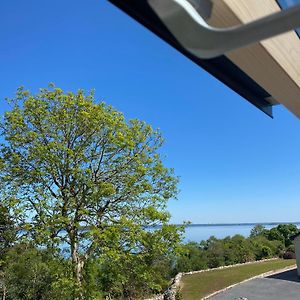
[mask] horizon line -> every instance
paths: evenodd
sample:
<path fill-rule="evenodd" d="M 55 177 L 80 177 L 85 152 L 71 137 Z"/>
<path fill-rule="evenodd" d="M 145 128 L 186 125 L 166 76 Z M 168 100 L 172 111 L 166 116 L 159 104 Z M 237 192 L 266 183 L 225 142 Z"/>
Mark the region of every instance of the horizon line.
<path fill-rule="evenodd" d="M 246 222 L 228 223 L 188 223 L 190 224 L 176 223 L 170 225 L 172 225 L 183 226 L 181 225 L 190 226 L 234 226 L 253 225 L 279 225 L 284 224 L 282 225 L 295 224 L 300 224 L 300 221 L 292 222 L 277 222 L 273 221 L 271 222 Z"/>

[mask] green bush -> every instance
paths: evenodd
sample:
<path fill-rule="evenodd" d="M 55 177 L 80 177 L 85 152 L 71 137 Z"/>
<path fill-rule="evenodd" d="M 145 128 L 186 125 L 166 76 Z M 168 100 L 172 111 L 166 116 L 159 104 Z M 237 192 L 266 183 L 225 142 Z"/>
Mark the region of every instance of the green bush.
<path fill-rule="evenodd" d="M 47 299 L 64 300 L 73 299 L 73 284 L 70 269 L 67 261 L 61 258 L 54 258 L 52 253 L 47 250 L 40 250 L 30 245 L 25 244 L 21 244 L 8 251 L 5 260 L 4 275 L 5 273 L 4 281 L 7 292 L 7 299 L 10 300 L 49 300 Z"/>
<path fill-rule="evenodd" d="M 176 266 L 179 272 L 185 272 L 199 270 L 208 268 L 208 260 L 206 251 L 200 247 L 199 243 L 191 242 L 182 247 L 182 252 L 180 256 L 178 257 Z"/>
<path fill-rule="evenodd" d="M 247 262 L 274 257 L 292 257 L 295 250 L 290 236 L 300 231 L 294 224 L 282 224 L 268 230 L 260 225 L 256 225 L 251 231 L 250 237 L 246 238 L 240 235 L 236 235 L 232 237 L 226 237 L 223 239 L 218 239 L 214 237 L 211 237 L 207 240 L 199 243 L 191 242 L 183 246 L 181 256 L 177 259 L 176 266 L 176 270 L 179 272 L 186 272 L 205 269 L 208 268 L 213 268 L 221 266 Z"/>

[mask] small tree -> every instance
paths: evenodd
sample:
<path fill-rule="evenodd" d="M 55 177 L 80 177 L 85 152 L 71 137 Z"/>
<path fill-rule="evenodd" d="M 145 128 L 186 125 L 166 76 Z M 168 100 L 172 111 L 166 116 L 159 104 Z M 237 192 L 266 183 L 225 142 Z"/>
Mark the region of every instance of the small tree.
<path fill-rule="evenodd" d="M 261 225 L 262 224 L 258 224 L 256 225 L 252 228 L 250 233 L 250 237 L 254 237 L 258 236 L 263 235 L 266 233 L 266 230 L 265 226 Z"/>
<path fill-rule="evenodd" d="M 292 236 L 300 232 L 299 231 L 299 230 L 295 224 L 279 224 L 276 228 L 279 233 L 280 233 L 284 240 L 285 246 L 287 247 L 291 245 L 293 245 L 293 241 L 291 239 Z"/>
<path fill-rule="evenodd" d="M 32 240 L 39 244 L 51 243 L 51 247 L 58 247 L 63 243 L 67 244 L 72 261 L 75 280 L 80 291 L 83 285 L 85 263 L 95 255 L 104 255 L 111 252 L 116 245 L 112 241 L 119 237 L 117 249 L 131 254 L 138 251 L 144 236 L 141 232 L 148 226 L 159 224 L 167 224 L 169 217 L 166 207 L 167 200 L 176 196 L 176 180 L 172 170 L 164 167 L 157 151 L 163 141 L 161 135 L 144 122 L 133 120 L 126 122 L 122 114 L 104 103 L 95 103 L 93 92 L 87 95 L 81 90 L 76 93 L 64 93 L 61 89 L 52 87 L 48 89 L 41 89 L 39 93 L 34 95 L 20 87 L 15 98 L 9 101 L 13 105 L 11 111 L 6 113 L 2 125 L 2 136 L 5 141 L 1 148 L 1 179 L 5 186 L 3 197 L 12 211 L 21 228 L 25 229 Z M 172 252 L 179 239 L 178 230 L 174 228 L 166 234 L 155 240 L 157 250 L 160 246 L 168 252 Z M 78 297 L 83 298 L 81 291 Z M 126 239 L 122 240 L 125 233 Z"/>

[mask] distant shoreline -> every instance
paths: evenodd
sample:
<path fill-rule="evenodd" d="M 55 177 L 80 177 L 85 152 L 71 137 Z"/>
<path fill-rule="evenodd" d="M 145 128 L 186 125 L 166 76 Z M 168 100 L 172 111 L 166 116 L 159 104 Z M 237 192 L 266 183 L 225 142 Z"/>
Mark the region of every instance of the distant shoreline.
<path fill-rule="evenodd" d="M 283 224 L 289 224 L 300 225 L 300 221 L 298 222 L 274 222 L 254 223 L 212 223 L 186 224 L 171 224 L 169 225 L 174 225 L 180 227 L 180 226 L 189 227 L 226 227 L 245 226 L 253 226 L 258 225 L 267 226 L 271 226 Z M 156 225 L 145 225 L 144 228 L 160 228 L 163 226 L 159 224 Z M 89 229 L 86 227 L 80 227 L 80 230 L 84 230 Z M 24 229 L 19 228 L 16 228 L 17 230 L 24 231 Z"/>
<path fill-rule="evenodd" d="M 249 223 L 213 223 L 195 224 L 187 224 L 186 227 L 208 227 L 225 226 L 253 226 L 257 225 L 268 226 L 277 225 L 284 224 L 282 225 L 291 224 L 300 225 L 300 221 L 296 222 L 275 222 Z M 184 224 L 173 224 L 177 226 L 181 226 Z"/>
<path fill-rule="evenodd" d="M 300 221 L 296 222 L 273 222 L 253 223 L 212 223 L 186 224 L 171 224 L 169 225 L 174 225 L 180 227 L 180 226 L 191 227 L 226 227 L 249 226 L 253 226 L 253 227 L 257 225 L 268 226 L 276 226 L 281 224 L 283 225 L 292 224 L 296 225 L 300 225 Z M 158 225 L 154 225 L 144 226 L 147 228 L 159 228 L 163 225 L 156 224 Z"/>

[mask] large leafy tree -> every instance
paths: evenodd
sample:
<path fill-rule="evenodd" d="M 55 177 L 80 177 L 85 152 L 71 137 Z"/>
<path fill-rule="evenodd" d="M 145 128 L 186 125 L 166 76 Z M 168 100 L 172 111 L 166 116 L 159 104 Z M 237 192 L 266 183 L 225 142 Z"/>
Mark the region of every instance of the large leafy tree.
<path fill-rule="evenodd" d="M 166 210 L 166 204 L 169 199 L 175 197 L 177 192 L 176 188 L 177 178 L 173 176 L 173 171 L 163 166 L 158 150 L 163 141 L 159 132 L 154 130 L 147 124 L 138 120 L 131 120 L 127 123 L 122 114 L 104 103 L 96 103 L 93 93 L 86 94 L 82 91 L 64 93 L 61 89 L 53 87 L 42 89 L 36 94 L 32 94 L 22 88 L 18 89 L 16 97 L 10 100 L 12 107 L 5 115 L 2 124 L 2 136 L 4 141 L 1 148 L 1 179 L 4 184 L 3 199 L 13 213 L 20 228 L 24 228 L 32 240 L 39 244 L 51 243 L 51 247 L 67 247 L 73 264 L 74 276 L 78 289 L 82 288 L 84 281 L 84 268 L 89 259 L 96 255 L 115 255 L 121 251 L 132 255 L 141 252 L 146 242 L 146 226 L 161 224 L 162 228 L 153 232 L 157 237 L 152 247 L 172 252 L 179 239 L 178 231 L 173 227 L 166 227 L 170 216 Z M 84 296 L 79 292 L 79 298 Z"/>

